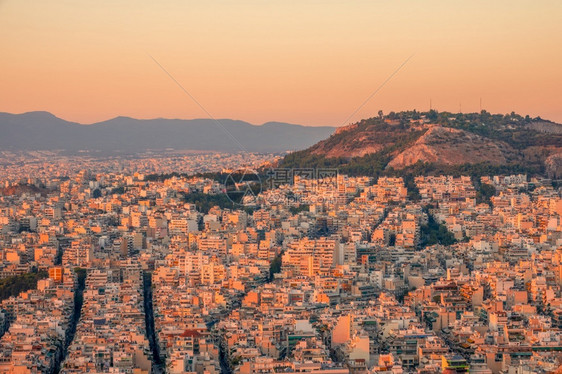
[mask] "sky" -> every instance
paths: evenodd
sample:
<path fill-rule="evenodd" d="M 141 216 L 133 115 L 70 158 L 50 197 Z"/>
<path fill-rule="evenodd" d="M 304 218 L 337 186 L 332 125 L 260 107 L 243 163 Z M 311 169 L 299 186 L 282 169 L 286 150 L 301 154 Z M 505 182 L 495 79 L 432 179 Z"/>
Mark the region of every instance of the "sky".
<path fill-rule="evenodd" d="M 96 0 L 67 1 L 0 0 L 0 111 L 15 113 L 44 110 L 71 121 L 92 123 L 119 116 L 142 118 L 232 118 L 260 124 L 271 120 L 308 125 L 338 126 L 376 115 L 378 111 L 428 110 L 431 102 L 433 108 L 441 111 L 472 112 L 484 109 L 494 113 L 515 112 L 562 122 L 562 1 L 480 0 L 461 1 L 341 0 L 205 0 L 200 1 Z M 359 111 L 349 118 L 395 71 L 393 76 Z M 396 72 L 411 55 L 410 60 Z"/>

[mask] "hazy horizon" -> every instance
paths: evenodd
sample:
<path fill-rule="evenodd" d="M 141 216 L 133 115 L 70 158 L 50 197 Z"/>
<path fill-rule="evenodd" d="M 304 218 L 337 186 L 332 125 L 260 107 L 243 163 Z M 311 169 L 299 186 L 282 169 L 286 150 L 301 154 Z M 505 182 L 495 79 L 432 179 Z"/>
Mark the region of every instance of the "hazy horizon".
<path fill-rule="evenodd" d="M 140 121 L 155 121 L 159 120 L 168 121 L 184 121 L 188 122 L 193 121 L 207 120 L 212 121 L 227 121 L 244 122 L 253 126 L 263 126 L 269 124 L 275 124 L 306 127 L 333 127 L 334 129 L 355 123 L 365 119 L 379 116 L 375 113 L 366 113 L 365 117 L 354 120 L 354 121 L 345 123 L 340 126 L 324 125 L 311 125 L 279 121 L 275 119 L 260 123 L 255 123 L 236 118 L 214 118 L 204 117 L 184 118 L 162 117 L 154 117 L 140 118 L 122 115 L 118 115 L 110 118 L 102 119 L 103 120 L 87 123 L 68 120 L 68 119 L 57 115 L 47 110 L 31 110 L 25 112 L 15 113 L 0 111 L 0 114 L 6 114 L 19 116 L 34 113 L 44 113 L 52 115 L 62 120 L 73 123 L 77 125 L 86 126 L 95 125 L 123 118 L 128 118 Z M 475 111 L 471 112 L 467 112 L 441 111 L 444 112 L 449 112 L 453 114 L 464 114 L 479 113 Z M 562 124 L 549 118 L 545 118 L 539 115 L 542 121 L 549 121 L 558 124 Z M 418 111 L 417 109 L 404 109 L 404 111 L 411 111 L 415 110 L 421 113 L 427 112 L 427 110 Z M 493 115 L 502 114 L 506 115 L 510 113 L 496 113 L 490 112 Z M 528 115 L 525 113 L 515 113 L 523 116 Z M 385 116 L 391 112 L 384 112 Z"/>
<path fill-rule="evenodd" d="M 410 2 L 358 1 L 350 4 L 333 1 L 226 1 L 188 3 L 173 0 L 161 3 L 122 1 L 107 3 L 88 1 L 78 3 L 56 2 L 7 1 L 0 2 L 0 40 L 3 46 L 0 85 L 0 111 L 14 113 L 43 110 L 69 121 L 84 123 L 94 123 L 120 116 L 142 119 L 163 118 L 208 118 L 207 114 L 174 83 L 150 57 L 156 59 L 214 118 L 231 118 L 257 124 L 275 121 L 311 126 L 339 126 L 375 115 L 381 108 L 385 113 L 409 109 L 428 110 L 430 99 L 435 110 L 457 112 L 477 112 L 482 108 L 493 113 L 517 112 L 562 123 L 562 70 L 562 22 L 562 3 L 550 0 L 535 4 L 521 1 L 475 2 L 459 4 L 442 1 Z M 348 117 L 412 54 L 411 59 L 366 105 L 347 121 Z"/>

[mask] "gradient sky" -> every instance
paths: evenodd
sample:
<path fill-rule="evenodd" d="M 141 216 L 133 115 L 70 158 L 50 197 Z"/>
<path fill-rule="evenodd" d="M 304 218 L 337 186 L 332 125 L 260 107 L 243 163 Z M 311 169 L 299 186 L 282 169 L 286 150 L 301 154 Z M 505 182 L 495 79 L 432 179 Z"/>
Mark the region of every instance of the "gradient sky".
<path fill-rule="evenodd" d="M 478 111 L 481 97 L 484 109 L 496 113 L 518 112 L 562 122 L 562 0 L 461 1 L 327 0 L 212 0 L 190 1 L 88 0 L 74 1 L 0 0 L 0 111 L 17 113 L 44 109 L 67 120 L 90 123 L 122 115 L 140 118 L 204 118 L 208 116 L 148 56 L 153 55 L 214 117 L 239 119 L 258 124 L 269 121 L 282 121 L 307 125 L 339 126 L 409 55 L 415 55 L 393 79 L 348 122 L 375 115 L 380 108 L 385 112 L 409 109 L 428 110 L 430 97 L 435 109 L 453 111 Z"/>

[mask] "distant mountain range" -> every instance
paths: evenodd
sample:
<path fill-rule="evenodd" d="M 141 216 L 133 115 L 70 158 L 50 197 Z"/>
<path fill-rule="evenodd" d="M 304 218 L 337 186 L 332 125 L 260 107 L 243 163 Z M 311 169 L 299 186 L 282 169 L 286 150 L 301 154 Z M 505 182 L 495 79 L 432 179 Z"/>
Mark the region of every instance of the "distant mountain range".
<path fill-rule="evenodd" d="M 309 127 L 284 123 L 270 122 L 257 126 L 246 122 L 227 119 L 219 120 L 220 124 L 211 119 L 182 120 L 178 119 L 158 119 L 142 120 L 126 117 L 119 117 L 106 121 L 87 125 L 66 121 L 47 112 L 30 112 L 21 114 L 0 113 L 0 150 L 65 150 L 69 151 L 90 150 L 134 152 L 152 150 L 174 149 L 178 150 L 274 152 L 279 152 L 306 148 L 334 133 L 335 127 Z"/>
<path fill-rule="evenodd" d="M 280 162 L 280 166 L 289 168 L 302 167 L 336 167 L 343 173 L 354 175 L 397 175 L 441 173 L 459 173 L 472 174 L 524 172 L 532 174 L 546 174 L 558 178 L 562 177 L 562 125 L 539 118 L 524 117 L 514 113 L 506 115 L 484 112 L 467 114 L 431 111 L 427 112 L 406 111 L 367 119 L 339 129 L 332 135 L 305 150 L 289 154 Z"/>

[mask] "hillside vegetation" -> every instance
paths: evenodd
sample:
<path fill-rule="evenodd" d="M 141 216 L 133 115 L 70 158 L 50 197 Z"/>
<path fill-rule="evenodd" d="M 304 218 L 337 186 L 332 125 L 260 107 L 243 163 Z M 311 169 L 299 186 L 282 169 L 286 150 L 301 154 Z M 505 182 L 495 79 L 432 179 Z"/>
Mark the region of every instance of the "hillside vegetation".
<path fill-rule="evenodd" d="M 307 149 L 289 154 L 280 162 L 279 167 L 292 168 L 312 167 L 323 168 L 338 168 L 340 172 L 352 175 L 378 175 L 433 174 L 443 173 L 479 175 L 483 174 L 523 172 L 534 174 L 548 174 L 554 177 L 561 175 L 558 159 L 562 149 L 562 125 L 536 118 L 526 117 L 513 113 L 504 115 L 485 112 L 468 114 L 431 111 L 427 112 L 405 111 L 367 119 L 339 129 L 328 138 Z"/>

